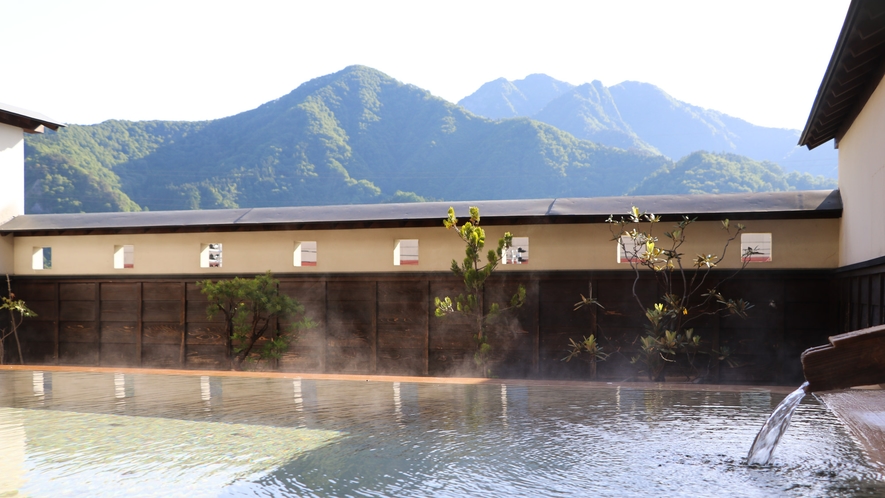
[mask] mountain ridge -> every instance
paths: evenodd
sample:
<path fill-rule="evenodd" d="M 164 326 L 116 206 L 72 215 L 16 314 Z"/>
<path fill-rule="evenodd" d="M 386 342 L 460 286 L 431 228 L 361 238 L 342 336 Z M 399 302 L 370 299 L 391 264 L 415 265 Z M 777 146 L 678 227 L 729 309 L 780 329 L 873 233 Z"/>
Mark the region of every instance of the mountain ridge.
<path fill-rule="evenodd" d="M 543 104 L 541 110 L 533 114 L 517 115 L 539 120 L 570 132 L 579 138 L 598 141 L 605 145 L 634 147 L 657 151 L 675 160 L 699 150 L 741 154 L 757 161 L 771 161 L 777 163 L 787 172 L 795 171 L 836 178 L 838 159 L 835 151 L 822 148 L 809 151 L 798 146 L 799 130 L 756 126 L 744 120 L 677 100 L 653 84 L 633 81 L 625 81 L 607 88 L 598 81 L 590 83 L 576 86 Z M 483 101 L 498 98 L 487 88 L 483 92 L 477 91 L 461 100 L 459 104 L 482 116 Z M 595 91 L 596 99 L 587 94 L 587 84 Z"/>
<path fill-rule="evenodd" d="M 140 122 L 112 121 L 86 126 L 72 125 L 56 133 L 26 138 L 27 212 L 58 212 L 197 209 L 369 203 L 403 201 L 580 197 L 625 194 L 655 172 L 672 168 L 674 163 L 651 148 L 612 147 L 581 139 L 547 123 L 527 118 L 492 120 L 365 66 L 350 66 L 341 71 L 309 80 L 284 96 L 230 117 L 198 122 Z M 788 184 L 773 182 L 781 188 L 796 188 Z"/>

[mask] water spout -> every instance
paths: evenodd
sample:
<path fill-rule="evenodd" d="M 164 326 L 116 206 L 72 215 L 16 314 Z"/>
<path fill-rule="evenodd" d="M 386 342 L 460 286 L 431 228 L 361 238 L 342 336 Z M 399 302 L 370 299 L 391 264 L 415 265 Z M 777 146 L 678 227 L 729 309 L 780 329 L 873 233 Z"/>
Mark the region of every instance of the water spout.
<path fill-rule="evenodd" d="M 775 409 L 758 433 L 748 454 L 747 461 L 748 465 L 765 465 L 769 463 L 772 455 L 780 439 L 789 426 L 792 414 L 806 394 L 810 383 L 806 382 L 795 391 L 789 394 Z"/>

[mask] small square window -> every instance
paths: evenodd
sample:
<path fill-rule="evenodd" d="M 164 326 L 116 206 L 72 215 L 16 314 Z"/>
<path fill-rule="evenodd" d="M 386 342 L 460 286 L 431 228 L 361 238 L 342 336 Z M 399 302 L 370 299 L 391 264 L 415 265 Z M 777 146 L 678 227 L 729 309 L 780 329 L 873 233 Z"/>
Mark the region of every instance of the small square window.
<path fill-rule="evenodd" d="M 52 251 L 51 247 L 34 247 L 32 255 L 32 269 L 37 270 L 52 269 Z"/>
<path fill-rule="evenodd" d="M 403 239 L 398 241 L 397 239 L 394 251 L 394 265 L 398 266 L 403 265 L 419 265 L 419 248 L 418 239 Z"/>
<path fill-rule="evenodd" d="M 222 267 L 222 244 L 220 243 L 201 244 L 200 265 L 203 268 L 218 268 Z"/>
<path fill-rule="evenodd" d="M 134 245 L 131 245 L 114 246 L 114 269 L 125 269 L 134 268 Z"/>
<path fill-rule="evenodd" d="M 617 263 L 639 263 L 647 251 L 646 250 L 645 239 L 640 236 L 635 239 L 629 235 L 622 235 L 617 244 Z"/>
<path fill-rule="evenodd" d="M 529 237 L 512 237 L 512 246 L 508 249 L 504 249 L 502 252 L 502 264 L 528 264 L 529 260 Z"/>
<path fill-rule="evenodd" d="M 317 245 L 316 241 L 303 241 L 301 242 L 296 242 L 294 253 L 294 266 L 298 267 L 301 266 L 317 266 Z"/>
<path fill-rule="evenodd" d="M 771 233 L 741 233 L 741 262 L 772 262 L 772 238 Z"/>

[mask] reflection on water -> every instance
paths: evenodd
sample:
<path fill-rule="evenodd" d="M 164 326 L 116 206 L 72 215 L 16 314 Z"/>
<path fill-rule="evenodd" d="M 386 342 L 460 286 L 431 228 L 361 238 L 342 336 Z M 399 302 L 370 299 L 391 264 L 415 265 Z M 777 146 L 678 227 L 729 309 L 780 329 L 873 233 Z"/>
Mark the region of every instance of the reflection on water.
<path fill-rule="evenodd" d="M 848 496 L 885 494 L 880 474 L 864 460 L 862 451 L 830 413 L 810 396 L 797 408 L 791 428 L 769 467 L 748 467 L 743 457 L 757 430 L 783 396 L 758 389 L 744 392 L 676 391 L 621 387 L 425 384 L 218 377 L 0 371 L 0 496 L 17 491 L 28 496 L 343 496 L 566 496 L 583 495 L 654 496 L 666 494 L 681 496 Z"/>

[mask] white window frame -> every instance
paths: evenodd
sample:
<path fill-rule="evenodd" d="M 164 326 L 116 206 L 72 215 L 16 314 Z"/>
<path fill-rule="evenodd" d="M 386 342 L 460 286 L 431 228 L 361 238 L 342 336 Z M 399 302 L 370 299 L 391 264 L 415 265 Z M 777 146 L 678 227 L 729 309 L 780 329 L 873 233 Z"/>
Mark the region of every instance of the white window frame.
<path fill-rule="evenodd" d="M 134 245 L 128 244 L 126 245 L 115 245 L 114 250 L 113 265 L 115 269 L 134 269 Z"/>
<path fill-rule="evenodd" d="M 523 265 L 529 263 L 529 237 L 514 237 L 512 239 L 512 244 L 510 249 L 502 249 L 501 259 L 501 263 L 505 265 Z"/>
<path fill-rule="evenodd" d="M 44 247 L 33 247 L 32 258 L 32 270 L 52 270 L 52 249 L 49 245 Z M 49 249 L 49 265 L 47 266 L 45 265 L 44 252 L 45 249 Z"/>
<path fill-rule="evenodd" d="M 420 256 L 418 239 L 397 239 L 395 243 L 393 258 L 394 259 L 393 264 L 396 266 L 415 266 L 419 265 Z"/>
<path fill-rule="evenodd" d="M 757 263 L 772 262 L 772 233 L 742 233 L 740 249 L 742 263 L 748 262 Z M 762 254 L 753 255 L 748 258 L 743 257 L 747 248 L 751 248 L 762 253 Z"/>
<path fill-rule="evenodd" d="M 643 257 L 647 252 L 644 240 L 637 240 L 638 243 L 634 243 L 634 239 L 629 235 L 622 234 L 617 242 L 616 261 L 618 264 L 627 263 L 640 263 Z M 635 254 L 628 258 L 628 255 L 632 250 L 635 250 Z"/>
<path fill-rule="evenodd" d="M 295 243 L 293 259 L 293 263 L 295 267 L 313 267 L 317 266 L 318 249 L 317 248 L 317 241 L 301 241 Z"/>
<path fill-rule="evenodd" d="M 211 243 L 201 244 L 200 261 L 200 268 L 221 268 L 223 261 L 222 257 L 223 255 L 223 243 Z"/>

